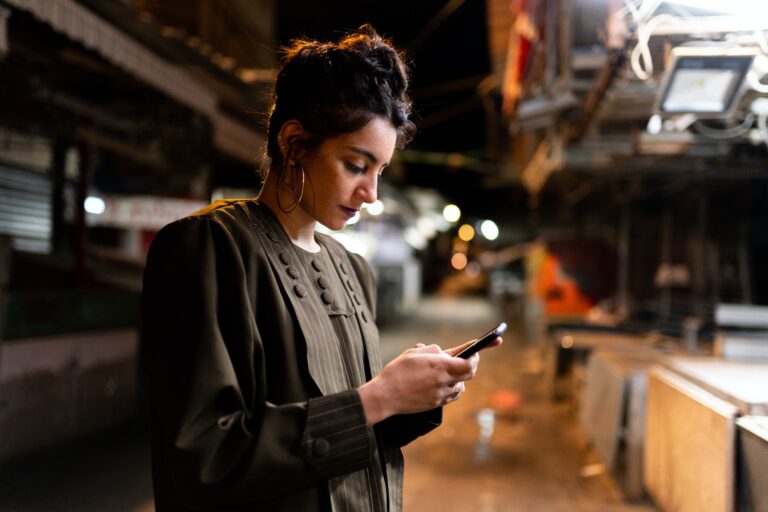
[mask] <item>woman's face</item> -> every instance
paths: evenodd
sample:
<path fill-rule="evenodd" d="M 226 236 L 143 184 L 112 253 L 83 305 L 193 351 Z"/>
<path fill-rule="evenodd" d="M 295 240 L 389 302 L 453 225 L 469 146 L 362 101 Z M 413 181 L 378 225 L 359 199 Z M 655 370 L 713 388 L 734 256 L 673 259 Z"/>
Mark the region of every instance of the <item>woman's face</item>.
<path fill-rule="evenodd" d="M 324 140 L 317 149 L 313 150 L 303 162 L 307 178 L 306 188 L 300 207 L 305 214 L 332 230 L 342 229 L 361 207 L 365 203 L 373 203 L 377 198 L 377 186 L 379 177 L 384 168 L 389 164 L 395 148 L 397 135 L 396 131 L 389 121 L 376 117 L 360 130 Z"/>

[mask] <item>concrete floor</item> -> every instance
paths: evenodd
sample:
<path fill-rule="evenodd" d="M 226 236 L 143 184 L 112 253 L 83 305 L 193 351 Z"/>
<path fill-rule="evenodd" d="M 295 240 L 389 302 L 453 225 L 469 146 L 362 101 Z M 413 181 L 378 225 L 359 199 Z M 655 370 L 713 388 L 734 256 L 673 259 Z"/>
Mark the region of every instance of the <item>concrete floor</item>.
<path fill-rule="evenodd" d="M 627 504 L 612 477 L 605 472 L 578 425 L 576 411 L 570 403 L 552 403 L 542 397 L 543 364 L 539 348 L 527 342 L 518 318 L 500 318 L 500 312 L 481 299 L 436 299 L 423 302 L 417 322 L 409 322 L 405 328 L 383 331 L 382 346 L 409 346 L 408 338 L 415 335 L 422 341 L 450 346 L 479 335 L 500 320 L 507 320 L 512 326 L 505 336 L 505 345 L 482 353 L 478 375 L 467 386 L 463 399 L 445 408 L 444 424 L 440 428 L 406 447 L 405 510 L 422 512 L 583 511 L 655 511 L 649 503 Z"/>
<path fill-rule="evenodd" d="M 626 504 L 614 480 L 604 472 L 578 426 L 576 412 L 569 403 L 552 403 L 542 399 L 542 361 L 536 346 L 526 342 L 514 318 L 503 318 L 512 324 L 503 346 L 483 353 L 478 376 L 470 383 L 462 399 L 446 408 L 443 426 L 406 447 L 405 510 L 410 512 L 593 511 L 654 511 L 650 504 Z M 130 425 L 84 441 L 34 456 L 0 469 L 0 511 L 153 511 L 148 448 L 139 428 Z M 479 335 L 504 316 L 482 299 L 432 298 L 424 300 L 410 319 L 382 329 L 382 352 L 386 361 L 418 342 L 452 346 Z"/>

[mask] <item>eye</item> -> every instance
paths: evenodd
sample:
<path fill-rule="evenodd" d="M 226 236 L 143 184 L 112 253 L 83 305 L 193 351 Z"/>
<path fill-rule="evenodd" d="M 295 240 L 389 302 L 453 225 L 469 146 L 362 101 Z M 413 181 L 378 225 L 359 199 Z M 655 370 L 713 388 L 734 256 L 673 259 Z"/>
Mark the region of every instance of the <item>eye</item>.
<path fill-rule="evenodd" d="M 350 162 L 345 162 L 345 164 L 348 170 L 354 173 L 359 174 L 363 174 L 367 171 L 365 167 L 358 166 Z"/>

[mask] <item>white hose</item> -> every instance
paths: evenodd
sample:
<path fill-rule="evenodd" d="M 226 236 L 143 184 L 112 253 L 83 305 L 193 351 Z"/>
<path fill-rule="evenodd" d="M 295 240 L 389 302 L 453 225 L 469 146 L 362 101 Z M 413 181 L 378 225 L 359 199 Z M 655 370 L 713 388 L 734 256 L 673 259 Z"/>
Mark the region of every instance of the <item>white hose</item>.
<path fill-rule="evenodd" d="M 655 30 L 661 25 L 666 23 L 675 24 L 681 21 L 678 17 L 666 14 L 661 14 L 650 19 L 646 22 L 638 25 L 637 30 L 638 43 L 633 49 L 630 57 L 630 64 L 636 76 L 642 80 L 647 80 L 653 76 L 653 66 L 652 57 L 649 46 L 650 38 Z"/>
<path fill-rule="evenodd" d="M 738 126 L 722 129 L 716 129 L 706 125 L 700 121 L 696 121 L 693 125 L 697 132 L 706 137 L 720 140 L 729 139 L 747 135 L 752 127 L 756 116 L 751 112 L 749 112 Z"/>

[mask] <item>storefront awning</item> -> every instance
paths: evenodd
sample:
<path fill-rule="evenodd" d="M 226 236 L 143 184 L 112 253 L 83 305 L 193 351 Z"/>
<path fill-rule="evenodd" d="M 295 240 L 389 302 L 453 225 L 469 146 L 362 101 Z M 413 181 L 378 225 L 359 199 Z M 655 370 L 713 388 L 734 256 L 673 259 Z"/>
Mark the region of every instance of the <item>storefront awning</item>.
<path fill-rule="evenodd" d="M 243 161 L 253 162 L 264 144 L 264 139 L 260 134 L 218 110 L 218 97 L 214 92 L 198 81 L 184 69 L 162 58 L 117 28 L 73 0 L 3 0 L 8 4 L 18 9 L 28 12 L 57 31 L 97 53 L 117 67 L 124 70 L 187 107 L 201 113 L 210 119 L 214 130 L 214 145 L 222 151 Z"/>

